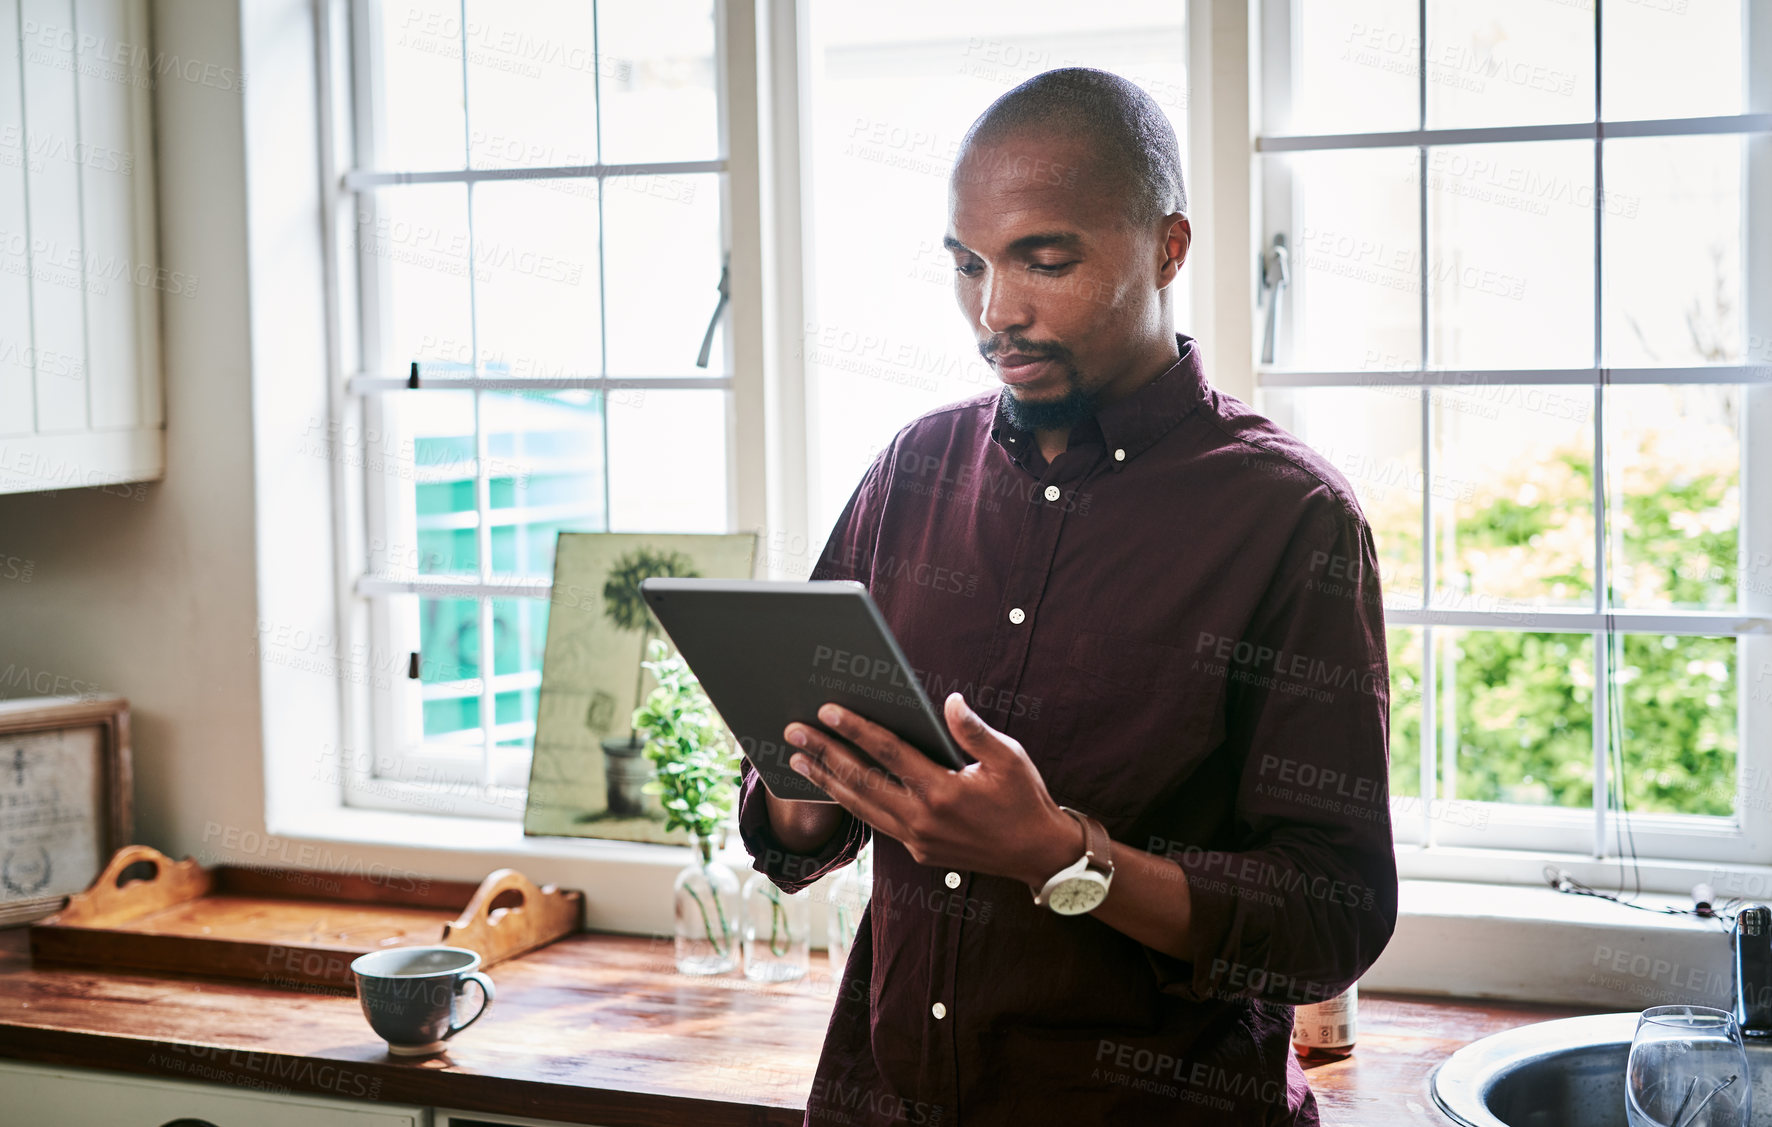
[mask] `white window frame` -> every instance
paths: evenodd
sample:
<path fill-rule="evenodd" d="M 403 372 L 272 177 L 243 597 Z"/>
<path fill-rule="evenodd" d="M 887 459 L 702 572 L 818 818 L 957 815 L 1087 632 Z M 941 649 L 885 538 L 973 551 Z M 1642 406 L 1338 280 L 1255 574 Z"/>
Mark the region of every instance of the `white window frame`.
<path fill-rule="evenodd" d="M 444 389 L 473 393 L 526 390 L 714 389 L 727 391 L 727 521 L 729 529 L 768 529 L 765 467 L 769 439 L 788 448 L 778 488 L 804 493 L 803 429 L 775 423 L 798 396 L 799 374 L 781 366 L 782 352 L 764 320 L 775 311 L 765 289 L 763 147 L 771 123 L 759 117 L 758 77 L 770 44 L 758 35 L 756 0 L 716 0 L 716 50 L 720 159 L 694 161 L 512 169 L 365 171 L 357 158 L 372 151 L 378 107 L 351 92 L 374 90 L 367 71 L 374 50 L 371 0 L 325 0 L 319 7 L 322 179 L 338 189 L 324 194 L 330 348 L 331 435 L 374 435 L 377 449 L 406 450 L 379 407 L 383 396 Z M 732 297 L 725 311 L 724 353 L 709 376 L 639 378 L 599 375 L 559 378 L 490 377 L 474 374 L 436 377 L 387 371 L 376 332 L 386 282 L 373 255 L 357 255 L 353 238 L 358 208 L 372 211 L 378 189 L 409 183 L 475 183 L 501 179 L 586 178 L 721 173 L 721 226 L 730 264 Z M 502 576 L 491 572 L 488 475 L 477 473 L 478 577 L 400 574 L 372 546 L 416 543 L 410 512 L 397 496 L 398 477 L 370 472 L 366 456 L 334 473 L 334 532 L 337 554 L 338 619 L 342 739 L 338 764 L 343 806 L 504 820 L 521 819 L 526 780 L 517 785 L 495 742 L 523 733 L 494 726 L 496 693 L 539 680 L 539 673 L 494 676 L 466 686 L 481 697 L 481 740 L 455 753 L 422 743 L 422 690 L 406 676 L 407 655 L 420 651 L 411 615 L 396 613 L 395 600 L 426 596 L 480 599 L 480 671 L 493 670 L 492 598 L 550 598 L 551 582 L 546 578 Z M 795 533 L 792 506 L 775 522 L 782 539 Z M 477 431 L 478 464 L 485 469 L 486 437 Z M 798 281 L 798 263 L 790 260 L 778 271 Z M 783 30 L 792 49 L 791 19 Z"/>
<path fill-rule="evenodd" d="M 1421 389 L 1423 595 L 1417 607 L 1385 606 L 1387 627 L 1419 627 L 1423 636 L 1421 797 L 1393 799 L 1394 827 L 1404 876 L 1536 881 L 1546 860 L 1595 878 L 1620 857 L 1621 818 L 1608 808 L 1609 678 L 1597 677 L 1593 706 L 1594 801 L 1590 811 L 1438 800 L 1439 756 L 1437 712 L 1436 627 L 1589 634 L 1596 670 L 1607 670 L 1606 648 L 1610 634 L 1730 635 L 1737 639 L 1738 789 L 1772 771 L 1772 699 L 1755 700 L 1756 671 L 1772 669 L 1772 598 L 1742 570 L 1738 612 L 1631 611 L 1605 606 L 1605 522 L 1596 520 L 1594 604 L 1590 609 L 1449 609 L 1435 606 L 1432 388 L 1479 383 L 1591 388 L 1596 513 L 1605 512 L 1605 404 L 1610 385 L 1735 384 L 1743 387 L 1741 559 L 1760 560 L 1772 549 L 1772 520 L 1750 521 L 1750 511 L 1772 512 L 1772 356 L 1748 356 L 1749 364 L 1694 367 L 1610 367 L 1603 364 L 1604 208 L 1595 208 L 1593 364 L 1579 369 L 1440 371 L 1428 366 L 1428 147 L 1553 140 L 1588 140 L 1594 145 L 1596 192 L 1603 190 L 1603 151 L 1607 138 L 1735 134 L 1753 138 L 1744 178 L 1772 185 L 1772 90 L 1753 88 L 1747 114 L 1643 121 L 1602 120 L 1603 3 L 1596 6 L 1594 122 L 1434 130 L 1426 127 L 1427 35 L 1417 35 L 1418 128 L 1411 130 L 1321 135 L 1255 135 L 1254 155 L 1415 147 L 1419 156 L 1421 354 L 1415 370 L 1315 371 L 1256 365 L 1257 389 L 1411 387 Z M 1739 803 L 1735 819 L 1632 813 L 1627 820 L 1635 855 L 1644 860 L 1644 887 L 1686 888 L 1710 866 L 1762 865 L 1772 859 L 1772 811 L 1764 801 Z M 1250 51 L 1264 110 L 1288 103 L 1292 45 L 1290 0 L 1260 0 L 1261 25 Z M 1748 339 L 1772 338 L 1772 242 L 1744 211 Z M 1288 175 L 1277 161 L 1257 173 L 1261 245 L 1295 229 Z M 1743 41 L 1750 58 L 1767 58 L 1772 20 L 1751 20 Z M 1291 304 L 1282 301 L 1280 336 L 1286 336 Z M 1426 0 L 1417 0 L 1419 26 L 1427 26 Z"/>
<path fill-rule="evenodd" d="M 722 213 L 730 242 L 733 299 L 728 307 L 729 475 L 733 527 L 762 533 L 768 573 L 790 575 L 820 530 L 809 529 L 807 387 L 797 348 L 804 283 L 800 83 L 806 67 L 805 0 L 722 0 L 717 4 L 725 183 Z M 1289 57 L 1275 52 L 1273 13 L 1285 0 L 1189 0 L 1191 196 L 1203 238 L 1194 259 L 1196 316 L 1215 385 L 1253 400 L 1261 387 L 1372 385 L 1376 378 L 1421 388 L 1425 400 L 1435 372 L 1287 373 L 1260 369 L 1253 263 L 1270 223 L 1275 192 L 1255 169 L 1262 153 L 1361 145 L 1420 145 L 1602 136 L 1596 125 L 1369 134 L 1361 138 L 1263 137 L 1256 123 L 1263 95 Z M 1402 800 L 1398 852 L 1404 876 L 1536 883 L 1547 858 L 1591 879 L 1610 874 L 1611 854 L 1598 846 L 1616 831 L 1607 812 L 1523 811 L 1503 849 L 1495 832 L 1467 833 L 1424 803 Z M 455 785 L 375 778 L 366 753 L 386 754 L 371 721 L 372 686 L 342 679 L 341 800 L 348 806 L 515 819 L 517 790 L 487 793 L 477 810 Z M 371 649 L 371 594 L 515 595 L 509 585 L 365 578 L 364 508 L 372 502 L 358 474 L 333 473 L 336 542 L 339 638 L 371 668 L 404 674 Z M 325 192 L 331 347 L 330 379 L 333 433 L 363 428 L 365 393 L 406 381 L 397 373 L 365 373 L 356 271 L 347 228 L 352 192 Z M 1739 829 L 1695 835 L 1651 815 L 1632 817 L 1645 888 L 1679 889 L 1721 865 L 1772 872 L 1772 813 L 1750 811 Z M 1772 665 L 1772 604 L 1765 595 L 1744 591 L 1743 615 L 1700 616 L 1590 610 L 1533 612 L 1511 628 L 1595 633 L 1616 629 L 1738 634 L 1740 676 Z M 327 185 L 343 185 L 360 122 L 338 118 L 354 82 L 349 17 L 365 0 L 322 0 L 321 9 L 322 171 Z M 1606 369 L 1597 364 L 1589 370 L 1493 373 L 1507 381 L 1588 385 L 1601 407 L 1607 384 L 1734 381 L 1747 386 L 1753 433 L 1772 433 L 1772 374 L 1765 363 L 1730 369 Z M 1772 128 L 1765 90 L 1743 118 L 1604 124 L 1604 137 Z M 1749 257 L 1750 331 L 1772 339 L 1772 255 Z M 1742 771 L 1772 767 L 1756 761 L 1772 743 L 1768 708 L 1752 709 L 1744 687 L 1740 733 Z M 1389 611 L 1390 624 L 1432 627 L 1499 626 L 1468 611 L 1452 613 L 1426 608 Z M 1744 509 L 1772 493 L 1768 458 L 1743 455 Z M 1742 552 L 1756 559 L 1772 551 L 1772 524 L 1743 526 Z M 1758 179 L 1772 167 L 1769 138 L 1750 160 Z M 1755 25 L 1757 51 L 1772 31 Z M 524 594 L 545 598 L 545 583 Z"/>

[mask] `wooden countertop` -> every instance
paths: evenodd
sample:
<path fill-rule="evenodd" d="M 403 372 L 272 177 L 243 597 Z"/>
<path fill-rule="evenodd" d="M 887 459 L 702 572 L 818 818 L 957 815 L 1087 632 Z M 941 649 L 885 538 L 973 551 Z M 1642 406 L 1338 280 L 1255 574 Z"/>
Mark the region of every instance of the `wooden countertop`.
<path fill-rule="evenodd" d="M 757 985 L 737 975 L 697 979 L 674 973 L 670 940 L 586 933 L 492 968 L 499 998 L 485 1018 L 457 1039 L 447 1055 L 416 1063 L 393 1058 L 368 1028 L 353 997 L 210 979 L 30 965 L 25 928 L 0 931 L 0 1057 L 308 1094 L 384 1101 L 620 1127 L 663 1127 L 667 1124 L 799 1125 L 837 985 L 822 952 L 815 952 L 810 979 L 795 984 Z M 1446 1125 L 1427 1092 L 1428 1074 L 1455 1047 L 1502 1029 L 1590 1010 L 1365 994 L 1360 999 L 1361 1036 L 1354 1056 L 1308 1070 L 1327 1126 Z"/>

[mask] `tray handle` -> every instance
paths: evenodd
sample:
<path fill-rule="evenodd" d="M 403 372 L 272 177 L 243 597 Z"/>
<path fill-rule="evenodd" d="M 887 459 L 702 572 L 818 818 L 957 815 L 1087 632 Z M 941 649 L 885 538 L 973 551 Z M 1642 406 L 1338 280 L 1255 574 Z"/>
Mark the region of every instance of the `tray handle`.
<path fill-rule="evenodd" d="M 482 956 L 482 966 L 489 966 L 532 950 L 579 929 L 583 908 L 583 893 L 550 885 L 541 888 L 516 869 L 503 868 L 488 874 L 458 918 L 443 927 L 442 943 L 474 950 Z M 501 897 L 520 900 L 515 906 L 493 906 Z"/>
<path fill-rule="evenodd" d="M 119 849 L 86 890 L 70 895 L 67 907 L 41 923 L 102 927 L 208 894 L 213 877 L 194 859 L 189 857 L 176 862 L 151 846 L 132 843 Z M 119 888 L 119 880 L 126 870 L 139 863 L 153 864 L 156 870 L 152 877 L 131 881 Z"/>

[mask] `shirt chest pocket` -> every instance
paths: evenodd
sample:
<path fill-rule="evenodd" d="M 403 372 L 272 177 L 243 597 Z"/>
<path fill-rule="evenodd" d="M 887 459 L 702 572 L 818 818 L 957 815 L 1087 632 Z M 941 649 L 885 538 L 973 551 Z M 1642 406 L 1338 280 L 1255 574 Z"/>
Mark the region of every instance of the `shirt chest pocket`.
<path fill-rule="evenodd" d="M 1039 767 L 1056 802 L 1080 808 L 1109 822 L 1135 818 L 1154 803 L 1165 801 L 1225 738 L 1224 680 L 1185 648 L 1098 632 L 1079 632 L 1068 647 L 1063 680 L 1056 693 L 1050 736 Z"/>

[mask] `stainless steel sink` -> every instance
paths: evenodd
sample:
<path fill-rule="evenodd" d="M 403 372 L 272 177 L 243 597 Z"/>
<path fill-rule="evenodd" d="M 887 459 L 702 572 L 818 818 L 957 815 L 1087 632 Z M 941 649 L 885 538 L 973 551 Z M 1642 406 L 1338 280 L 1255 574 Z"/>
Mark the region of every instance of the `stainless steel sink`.
<path fill-rule="evenodd" d="M 1455 1052 L 1435 1070 L 1431 1082 L 1433 1098 L 1442 1111 L 1464 1127 L 1625 1127 L 1623 1074 L 1639 1014 L 1630 1012 L 1576 1017 L 1523 1026 L 1478 1040 Z M 1747 1051 L 1753 1086 L 1753 1127 L 1772 1127 L 1772 1043 L 1749 1041 Z"/>

